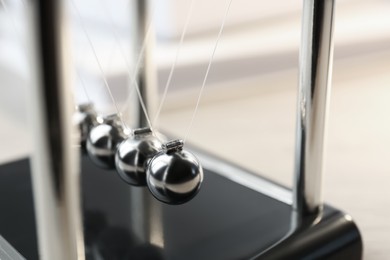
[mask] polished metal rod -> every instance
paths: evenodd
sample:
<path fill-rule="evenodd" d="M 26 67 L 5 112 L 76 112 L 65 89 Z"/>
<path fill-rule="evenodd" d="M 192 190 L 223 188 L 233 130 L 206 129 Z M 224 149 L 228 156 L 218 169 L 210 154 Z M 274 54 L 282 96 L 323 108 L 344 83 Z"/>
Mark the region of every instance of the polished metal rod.
<path fill-rule="evenodd" d="M 138 58 L 138 55 L 144 55 L 141 64 L 139 72 L 137 76 L 137 81 L 141 95 L 148 113 L 149 117 L 154 118 L 157 99 L 157 71 L 153 60 L 154 40 L 154 33 L 151 16 L 152 1 L 148 0 L 137 0 L 133 2 L 134 23 L 136 26 L 136 32 L 133 38 L 135 40 L 134 45 L 135 57 Z M 132 216 L 131 227 L 134 233 L 145 243 L 149 243 L 160 248 L 164 247 L 164 238 L 162 220 L 162 210 L 161 203 L 154 199 L 147 188 L 132 188 L 130 192 L 131 198 L 131 208 Z M 132 100 L 132 104 L 129 108 L 130 120 L 130 126 L 135 128 L 148 127 L 148 122 L 137 96 L 135 90 L 133 90 Z M 145 44 L 144 54 L 139 53 L 143 44 Z M 132 79 L 128 82 L 131 83 Z M 133 88 L 136 86 L 130 86 Z"/>
<path fill-rule="evenodd" d="M 333 36 L 334 0 L 304 0 L 303 5 L 302 32 L 300 55 L 300 62 L 297 127 L 296 140 L 295 174 L 294 181 L 294 193 L 293 206 L 295 211 L 301 216 L 319 214 L 322 210 L 322 186 L 324 143 L 326 126 L 326 121 L 330 91 L 332 70 L 333 50 Z"/>
<path fill-rule="evenodd" d="M 31 39 L 30 62 L 32 73 L 32 77 L 30 89 L 30 110 L 31 126 L 33 141 L 33 149 L 31 158 L 34 199 L 40 259 L 47 260 L 57 260 L 84 259 L 84 247 L 83 234 L 81 226 L 80 194 L 79 153 L 77 146 L 77 133 L 72 123 L 72 114 L 75 106 L 71 97 L 71 90 L 69 52 L 66 35 L 66 22 L 64 18 L 64 1 L 38 0 L 29 2 L 32 7 L 29 37 Z"/>
<path fill-rule="evenodd" d="M 137 60 L 140 54 L 142 57 L 140 61 L 139 70 L 136 79 L 142 99 L 145 105 L 146 110 L 150 118 L 154 118 L 157 99 L 157 73 L 155 65 L 153 52 L 154 50 L 155 42 L 154 31 L 152 23 L 151 4 L 152 0 L 135 0 L 133 3 L 133 22 L 135 26 L 135 33 L 133 36 L 134 53 Z M 135 89 L 133 90 L 131 102 L 133 105 L 129 106 L 130 122 L 130 126 L 136 128 L 145 127 L 149 127 L 147 118 L 143 110 L 138 96 Z M 140 52 L 144 44 L 144 52 L 140 53 Z M 132 83 L 133 79 L 130 79 L 128 84 Z M 130 86 L 130 88 L 134 88 L 137 86 Z"/>

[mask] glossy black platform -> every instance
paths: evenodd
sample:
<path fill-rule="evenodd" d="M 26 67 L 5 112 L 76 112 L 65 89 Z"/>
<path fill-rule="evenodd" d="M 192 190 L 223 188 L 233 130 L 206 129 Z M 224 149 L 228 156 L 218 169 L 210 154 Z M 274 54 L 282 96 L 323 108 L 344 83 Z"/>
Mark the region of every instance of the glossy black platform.
<path fill-rule="evenodd" d="M 104 171 L 95 166 L 85 157 L 82 162 L 83 176 L 84 216 L 87 251 L 87 259 L 203 259 L 292 259 L 360 259 L 362 254 L 362 241 L 358 230 L 354 223 L 341 212 L 326 205 L 323 219 L 314 224 L 308 223 L 286 239 L 280 242 L 289 233 L 291 218 L 291 207 L 287 204 L 241 185 L 206 169 L 204 184 L 198 196 L 187 204 L 179 206 L 163 205 L 164 249 L 142 244 L 129 228 L 131 218 L 130 205 L 130 189 L 141 189 L 131 187 L 122 182 L 115 172 Z M 38 259 L 36 233 L 29 164 L 28 159 L 18 161 L 0 166 L 0 234 L 12 244 L 27 259 Z M 266 249 L 276 244 L 274 248 L 264 253 Z M 229 172 L 232 176 L 239 173 Z"/>

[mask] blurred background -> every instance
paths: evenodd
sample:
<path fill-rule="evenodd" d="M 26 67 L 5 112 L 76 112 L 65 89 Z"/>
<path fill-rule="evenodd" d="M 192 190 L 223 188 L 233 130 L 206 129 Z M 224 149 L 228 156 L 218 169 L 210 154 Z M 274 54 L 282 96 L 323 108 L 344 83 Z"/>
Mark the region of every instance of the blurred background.
<path fill-rule="evenodd" d="M 302 1 L 289 1 L 241 0 L 233 1 L 223 34 L 220 40 L 196 117 L 188 139 L 191 144 L 291 188 L 293 176 L 297 87 Z M 324 183 L 324 200 L 346 211 L 354 217 L 363 234 L 366 259 L 388 259 L 390 255 L 390 188 L 390 0 L 338 0 L 336 5 L 333 83 L 330 105 Z M 75 75 L 73 87 L 76 103 L 87 102 L 87 95 L 95 104 L 99 113 L 114 113 L 115 109 L 103 83 L 102 76 L 82 26 L 88 32 L 117 103 L 122 108 L 129 93 L 129 83 L 124 56 L 133 61 L 137 60 L 140 47 L 133 44 L 134 27 L 131 23 L 132 5 L 130 0 L 104 1 L 81 0 L 69 3 L 70 34 Z M 29 8 L 25 0 L 3 0 L 0 5 L 0 139 L 0 162 L 4 163 L 29 155 L 31 149 L 26 107 L 30 73 L 26 56 L 29 50 L 28 36 Z M 186 134 L 206 70 L 226 8 L 226 0 L 214 0 L 212 6 L 208 0 L 196 0 L 187 32 L 158 125 L 165 132 L 181 138 Z M 190 5 L 190 0 L 154 0 L 153 16 L 156 36 L 154 59 L 157 69 L 159 95 L 163 92 L 174 59 Z M 121 52 L 112 32 L 116 32 L 126 52 Z"/>

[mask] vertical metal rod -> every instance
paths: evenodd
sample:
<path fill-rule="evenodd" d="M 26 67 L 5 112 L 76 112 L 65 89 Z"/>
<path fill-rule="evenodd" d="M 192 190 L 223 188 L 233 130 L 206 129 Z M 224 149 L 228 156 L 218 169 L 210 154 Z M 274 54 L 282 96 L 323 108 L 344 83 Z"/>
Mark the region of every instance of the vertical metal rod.
<path fill-rule="evenodd" d="M 153 59 L 153 52 L 155 43 L 153 27 L 152 27 L 146 42 L 143 59 L 141 61 L 139 72 L 136 79 L 139 87 L 140 92 L 148 112 L 151 118 L 154 118 L 157 98 L 157 73 Z M 133 20 L 135 25 L 134 46 L 135 57 L 138 58 L 138 55 L 143 55 L 139 52 L 152 21 L 151 16 L 151 0 L 135 0 L 134 5 L 135 12 L 133 12 L 134 16 Z M 149 126 L 146 118 L 135 90 L 134 90 L 132 103 L 134 105 L 130 107 L 129 115 L 130 114 L 131 126 L 136 128 Z"/>
<path fill-rule="evenodd" d="M 142 188 L 136 187 L 131 189 L 131 205 L 132 219 L 131 223 L 132 229 L 142 241 L 160 247 L 164 247 L 164 241 L 162 219 L 162 212 L 161 203 L 154 199 L 147 188 Z M 154 32 L 151 28 L 150 34 L 147 40 L 141 67 L 137 76 L 137 80 L 140 91 L 148 113 L 152 119 L 154 118 L 157 93 L 157 71 L 155 67 L 153 59 L 154 39 Z M 134 22 L 136 26 L 135 43 L 135 56 L 141 55 L 139 51 L 143 43 L 146 34 L 152 21 L 151 16 L 151 0 L 134 0 Z M 132 102 L 134 106 L 130 106 L 131 126 L 137 128 L 149 126 L 135 91 L 134 92 Z"/>
<path fill-rule="evenodd" d="M 74 105 L 71 95 L 69 51 L 66 36 L 66 22 L 64 18 L 64 1 L 38 0 L 29 3 L 32 5 L 30 38 L 32 47 L 30 51 L 32 75 L 30 98 L 31 124 L 34 151 L 31 158 L 34 199 L 38 236 L 40 258 L 46 260 L 58 259 L 56 260 L 84 259 L 84 247 L 83 234 L 81 226 L 80 199 L 79 150 L 75 144 L 77 133 L 72 124 L 72 116 Z"/>
<path fill-rule="evenodd" d="M 297 125 L 296 142 L 295 174 L 294 185 L 294 209 L 300 217 L 318 214 L 322 211 L 322 185 L 324 144 L 326 125 L 326 121 L 330 91 L 333 56 L 333 36 L 334 0 L 303 0 L 302 34 L 300 56 L 300 64 Z"/>

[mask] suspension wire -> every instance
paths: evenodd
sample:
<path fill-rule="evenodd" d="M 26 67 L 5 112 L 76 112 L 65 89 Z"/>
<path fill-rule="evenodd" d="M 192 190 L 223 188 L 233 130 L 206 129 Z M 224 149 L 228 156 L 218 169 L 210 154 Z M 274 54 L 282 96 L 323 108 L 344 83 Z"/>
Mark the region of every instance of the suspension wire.
<path fill-rule="evenodd" d="M 154 119 L 153 122 L 154 126 L 156 124 L 161 112 L 167 96 L 168 90 L 170 86 L 172 79 L 173 73 L 175 69 L 181 49 L 183 45 L 184 40 L 193 11 L 194 0 L 191 0 L 185 23 L 178 45 L 175 57 L 171 67 L 167 81 L 164 90 L 159 106 Z"/>
<path fill-rule="evenodd" d="M 121 114 L 119 110 L 116 102 L 114 98 L 106 78 L 104 71 L 100 62 L 93 44 L 89 35 L 85 27 L 80 13 L 78 9 L 73 0 L 70 0 L 71 3 L 74 8 L 79 19 L 80 24 L 83 31 L 91 48 L 93 54 L 100 71 L 104 84 L 113 103 L 116 110 L 118 116 L 122 124 L 125 128 L 129 129 L 127 125 L 124 122 Z"/>
<path fill-rule="evenodd" d="M 84 81 L 81 76 L 78 70 L 76 68 L 76 72 L 77 76 L 78 77 L 83 89 L 85 95 L 88 101 L 88 103 L 90 103 L 91 105 L 91 102 L 92 104 L 91 99 L 86 88 Z"/>
<path fill-rule="evenodd" d="M 229 12 L 232 1 L 233 0 L 227 0 L 227 6 L 223 20 L 219 31 L 217 37 L 208 65 L 204 78 L 199 94 L 195 108 L 189 125 L 186 132 L 183 143 L 184 142 L 185 143 L 192 128 L 194 121 L 195 117 L 197 113 L 202 95 L 203 94 L 206 83 L 214 57 L 219 41 L 221 37 L 226 20 L 227 17 Z"/>
<path fill-rule="evenodd" d="M 140 104 L 148 124 L 152 132 L 154 132 L 154 130 L 144 101 L 141 94 L 137 80 L 137 76 L 139 71 L 140 65 L 146 46 L 147 40 L 151 30 L 151 23 L 150 23 L 147 28 L 147 32 L 143 41 L 143 42 L 137 62 L 133 77 L 129 79 L 132 80 L 132 84 L 130 86 L 134 85 L 135 87 Z M 107 6 L 105 4 L 104 0 L 100 0 L 105 8 L 107 15 L 111 24 L 113 34 L 122 56 L 125 62 L 126 67 L 129 78 L 132 73 L 131 72 L 130 63 L 128 60 L 124 50 L 120 42 L 118 34 L 116 30 L 116 27 L 111 14 L 108 10 Z M 130 91 L 129 95 L 129 97 L 131 93 Z M 128 103 L 127 101 L 126 104 Z"/>

